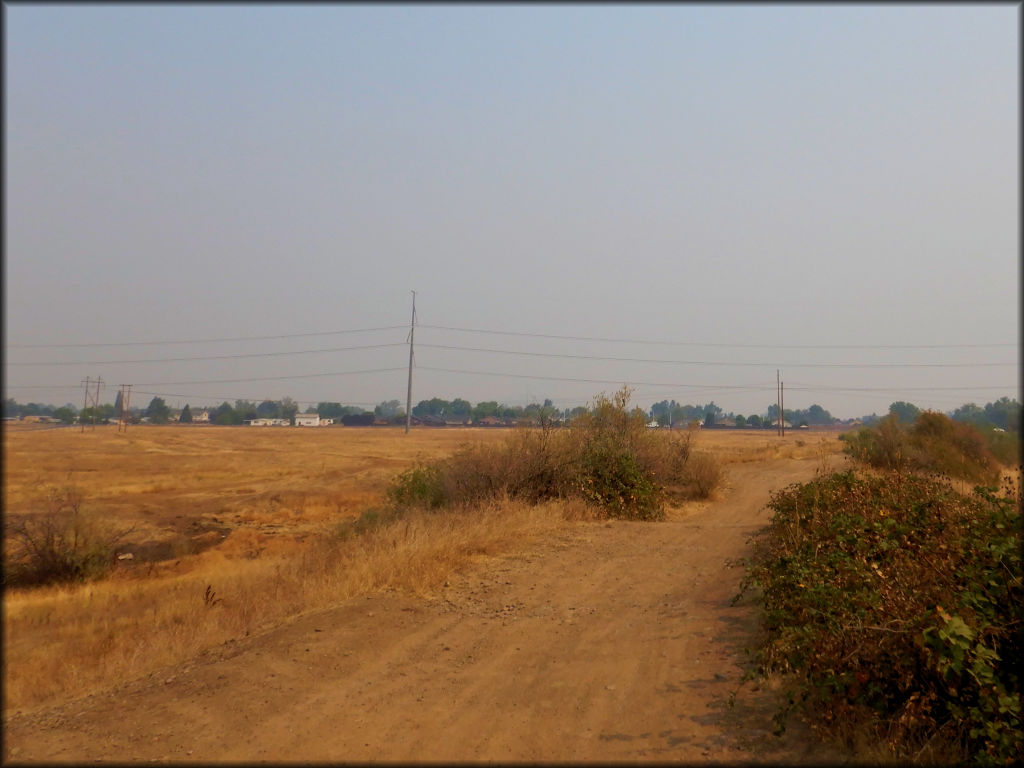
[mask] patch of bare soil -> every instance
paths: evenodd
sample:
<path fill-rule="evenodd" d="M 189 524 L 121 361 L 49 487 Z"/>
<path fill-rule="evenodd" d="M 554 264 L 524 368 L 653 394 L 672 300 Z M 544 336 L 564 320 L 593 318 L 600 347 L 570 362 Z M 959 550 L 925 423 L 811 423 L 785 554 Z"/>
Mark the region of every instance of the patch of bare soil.
<path fill-rule="evenodd" d="M 721 499 L 664 523 L 582 523 L 518 557 L 492 558 L 450 579 L 441 596 L 430 601 L 399 594 L 382 594 L 313 614 L 115 690 L 46 711 L 10 717 L 4 727 L 4 762 L 187 761 L 525 761 L 822 762 L 830 757 L 794 728 L 782 740 L 770 736 L 776 694 L 740 684 L 745 656 L 742 647 L 757 624 L 751 607 L 731 605 L 742 573 L 728 563 L 747 554 L 749 537 L 767 522 L 768 492 L 813 477 L 815 461 L 791 459 L 729 466 L 729 485 Z M 728 707 L 731 694 L 739 689 L 735 707 Z"/>

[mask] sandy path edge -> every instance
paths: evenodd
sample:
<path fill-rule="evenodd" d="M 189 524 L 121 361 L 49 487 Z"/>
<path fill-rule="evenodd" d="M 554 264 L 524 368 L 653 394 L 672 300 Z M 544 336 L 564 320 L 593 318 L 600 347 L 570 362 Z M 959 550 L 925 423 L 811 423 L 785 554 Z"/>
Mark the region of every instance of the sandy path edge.
<path fill-rule="evenodd" d="M 655 524 L 618 522 L 581 524 L 519 556 L 498 558 L 453 578 L 441 599 L 426 601 L 399 594 L 378 595 L 305 616 L 262 635 L 232 643 L 181 666 L 86 699 L 4 721 L 4 761 L 347 761 L 773 761 L 821 760 L 797 730 L 781 741 L 769 738 L 773 697 L 746 685 L 735 710 L 725 705 L 742 677 L 743 649 L 756 622 L 751 608 L 731 605 L 742 571 L 726 564 L 746 554 L 749 537 L 769 519 L 764 505 L 771 491 L 814 476 L 815 461 L 791 459 L 731 466 L 724 498 L 685 519 Z"/>

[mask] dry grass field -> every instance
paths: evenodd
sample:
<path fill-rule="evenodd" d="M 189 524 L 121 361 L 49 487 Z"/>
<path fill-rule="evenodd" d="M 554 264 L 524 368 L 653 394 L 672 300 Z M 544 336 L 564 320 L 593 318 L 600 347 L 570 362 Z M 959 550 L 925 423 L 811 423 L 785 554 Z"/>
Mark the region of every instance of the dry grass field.
<path fill-rule="evenodd" d="M 113 427 L 34 430 L 4 427 L 4 506 L 6 524 L 42 512 L 48 489 L 74 486 L 83 497 L 82 511 L 104 526 L 132 529 L 121 549 L 135 558 L 121 562 L 109 578 L 84 584 L 6 591 L 4 603 L 6 710 L 25 711 L 97 691 L 183 661 L 220 644 L 287 622 L 307 612 L 359 595 L 392 588 L 430 597 L 447 578 L 478 558 L 518 548 L 588 515 L 587 510 L 569 502 L 533 507 L 509 503 L 494 505 L 470 516 L 447 512 L 407 518 L 360 537 L 340 538 L 331 534 L 337 525 L 382 502 L 390 479 L 419 460 L 445 456 L 465 443 L 503 440 L 509 432 L 499 429 L 421 429 L 328 427 L 315 429 L 188 426 L 139 426 L 121 434 Z M 768 431 L 704 431 L 695 444 L 727 465 L 789 457 L 823 461 L 841 449 L 835 433 L 790 433 L 783 439 Z"/>

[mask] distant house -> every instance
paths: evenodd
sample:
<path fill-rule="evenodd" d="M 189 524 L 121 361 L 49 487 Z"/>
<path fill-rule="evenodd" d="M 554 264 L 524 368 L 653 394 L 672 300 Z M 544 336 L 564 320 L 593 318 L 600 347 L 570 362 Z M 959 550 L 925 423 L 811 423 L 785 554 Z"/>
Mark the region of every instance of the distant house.
<path fill-rule="evenodd" d="M 193 423 L 208 423 L 210 420 L 210 416 L 209 412 L 205 410 L 193 416 Z"/>
<path fill-rule="evenodd" d="M 258 418 L 248 421 L 247 423 L 252 426 L 289 426 L 290 424 L 289 419 L 272 418 Z"/>
<path fill-rule="evenodd" d="M 310 426 L 319 426 L 321 422 L 320 417 L 318 413 L 295 414 L 295 427 Z"/>

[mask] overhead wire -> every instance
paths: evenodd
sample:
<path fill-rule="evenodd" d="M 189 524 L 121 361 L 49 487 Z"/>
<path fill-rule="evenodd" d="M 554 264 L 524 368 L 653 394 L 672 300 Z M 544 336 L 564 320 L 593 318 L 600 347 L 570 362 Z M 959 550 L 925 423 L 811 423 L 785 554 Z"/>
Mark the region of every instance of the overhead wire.
<path fill-rule="evenodd" d="M 707 361 L 632 358 L 608 356 L 520 351 L 420 343 L 421 347 L 450 350 L 549 358 L 654 364 L 665 364 L 703 366 L 793 368 L 919 368 L 1003 367 L 1018 365 L 1012 362 L 1000 363 L 817 363 L 803 363 Z"/>
<path fill-rule="evenodd" d="M 334 348 L 318 348 L 318 349 L 220 355 L 118 360 L 83 361 L 12 362 L 4 364 L 15 366 L 50 366 L 73 365 L 110 365 L 171 362 L 198 361 L 286 356 L 327 353 L 384 348 L 399 346 L 405 346 L 406 342 L 394 342 L 390 343 Z"/>
<path fill-rule="evenodd" d="M 416 327 L 469 333 L 488 334 L 579 341 L 639 344 L 673 346 L 688 346 L 722 348 L 785 349 L 940 349 L 967 348 L 1008 347 L 1019 346 L 1012 342 L 956 344 L 908 345 L 892 345 L 806 344 L 798 345 L 776 344 L 724 343 L 681 341 L 659 341 L 647 339 L 635 339 L 562 335 L 477 329 L 425 324 Z"/>
<path fill-rule="evenodd" d="M 1014 342 L 923 344 L 900 345 L 888 344 L 776 344 L 728 343 L 585 336 L 496 330 L 416 323 L 419 328 L 470 333 L 577 341 L 671 346 L 683 346 L 721 348 L 778 349 L 889 349 L 893 350 L 992 348 L 1019 346 Z M 9 349 L 76 348 L 174 345 L 274 340 L 408 329 L 408 324 L 379 327 L 254 336 L 219 337 L 194 339 L 48 344 L 4 344 Z"/>
<path fill-rule="evenodd" d="M 262 381 L 274 381 L 352 375 L 359 375 L 400 371 L 406 371 L 405 366 L 397 367 L 348 371 L 340 371 L 303 374 L 294 374 L 283 376 L 238 378 L 205 380 L 157 382 L 147 382 L 132 386 L 178 386 L 200 384 L 229 383 L 238 383 Z"/>
<path fill-rule="evenodd" d="M 982 368 L 1015 366 L 1019 363 L 984 362 L 980 363 L 796 363 L 651 359 L 613 356 L 523 351 L 425 343 L 421 341 L 417 346 L 432 349 L 556 359 L 653 364 L 666 364 L 699 366 L 797 368 Z M 652 345 L 754 349 L 906 350 L 986 348 L 1017 346 L 1009 343 L 904 345 L 777 345 L 675 341 L 578 336 L 490 330 L 417 323 L 416 327 L 424 329 L 559 340 Z M 88 365 L 108 365 L 279 357 L 389 348 L 406 345 L 402 342 L 286 351 L 99 361 L 4 362 L 11 366 Z M 84 344 L 13 344 L 4 346 L 22 349 L 150 346 L 223 342 L 260 341 L 407 329 L 407 324 L 382 327 L 276 335 L 140 342 L 104 342 Z M 269 376 L 144 383 L 134 386 L 151 387 L 292 380 L 404 371 L 406 366 L 372 369 Z M 940 387 L 848 387 L 801 385 L 795 383 L 786 387 L 791 391 L 851 393 L 886 392 L 984 391 L 1009 389 L 1000 386 Z M 565 377 L 421 366 L 417 364 L 416 369 L 423 370 L 498 377 L 613 385 L 625 383 L 619 379 Z M 772 391 L 776 385 L 709 385 L 631 381 L 638 386 L 668 387 L 693 391 L 737 390 Z M 6 389 L 57 389 L 78 390 L 77 386 L 45 385 L 12 385 Z M 167 395 L 178 397 L 202 397 L 198 395 Z"/>
<path fill-rule="evenodd" d="M 194 344 L 274 340 L 319 336 L 324 336 L 406 329 L 405 325 L 383 327 L 285 334 L 258 336 L 249 336 L 180 340 L 143 341 L 129 342 L 105 342 L 62 344 L 4 344 L 8 348 L 75 348 L 98 347 L 143 346 L 154 346 L 180 344 Z"/>

